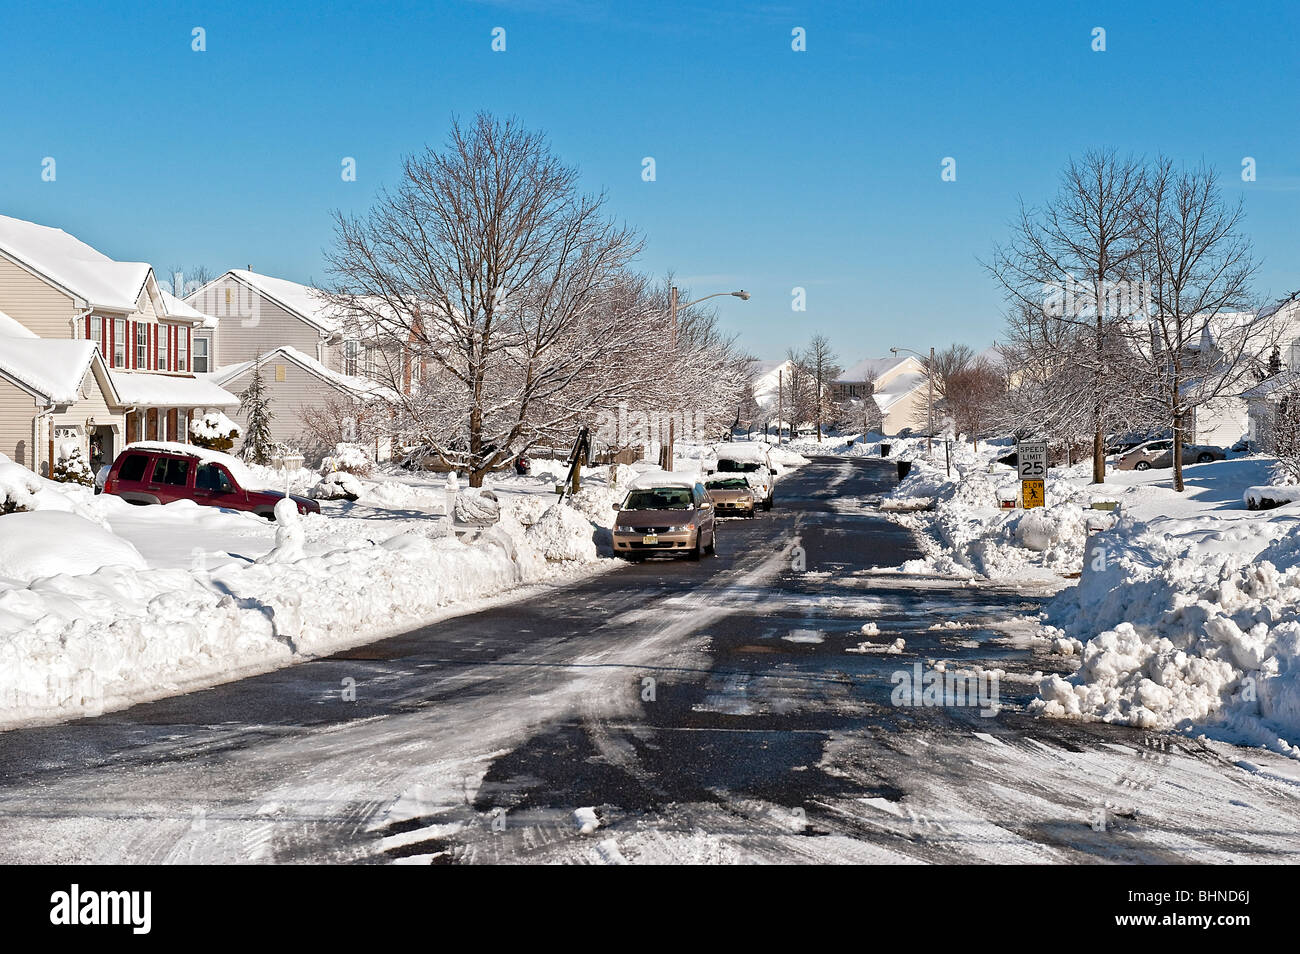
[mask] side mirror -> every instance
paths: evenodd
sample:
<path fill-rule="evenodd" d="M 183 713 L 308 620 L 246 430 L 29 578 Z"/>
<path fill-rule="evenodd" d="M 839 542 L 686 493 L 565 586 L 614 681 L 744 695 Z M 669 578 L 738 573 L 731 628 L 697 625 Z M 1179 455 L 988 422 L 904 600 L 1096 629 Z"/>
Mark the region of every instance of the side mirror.
<path fill-rule="evenodd" d="M 617 503 L 612 503 L 611 506 L 612 510 L 617 511 L 621 510 L 621 504 Z"/>
<path fill-rule="evenodd" d="M 706 501 L 701 504 L 700 507 L 701 510 L 708 510 L 712 508 L 712 503 Z"/>

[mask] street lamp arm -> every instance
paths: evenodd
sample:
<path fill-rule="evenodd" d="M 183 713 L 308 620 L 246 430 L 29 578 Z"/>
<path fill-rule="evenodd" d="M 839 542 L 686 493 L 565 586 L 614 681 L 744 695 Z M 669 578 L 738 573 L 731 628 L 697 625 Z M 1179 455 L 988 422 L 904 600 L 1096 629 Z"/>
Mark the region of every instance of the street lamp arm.
<path fill-rule="evenodd" d="M 692 306 L 706 300 L 714 297 L 727 296 L 739 297 L 743 300 L 749 300 L 750 294 L 742 289 L 738 291 L 713 293 L 687 303 L 676 305 L 679 310 Z"/>

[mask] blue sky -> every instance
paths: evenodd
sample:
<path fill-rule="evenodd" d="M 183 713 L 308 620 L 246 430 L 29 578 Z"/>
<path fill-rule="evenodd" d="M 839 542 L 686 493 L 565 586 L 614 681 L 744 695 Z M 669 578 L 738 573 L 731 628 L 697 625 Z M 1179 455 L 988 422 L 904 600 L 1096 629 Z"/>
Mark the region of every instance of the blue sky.
<path fill-rule="evenodd" d="M 1001 298 L 979 263 L 1004 236 L 1020 197 L 1037 202 L 1050 195 L 1065 159 L 1093 145 L 1212 164 L 1222 170 L 1229 197 L 1244 196 L 1247 228 L 1262 259 L 1258 292 L 1278 296 L 1300 287 L 1300 152 L 1293 115 L 1300 81 L 1293 48 L 1300 12 L 1295 3 L 600 3 L 583 0 L 507 0 L 496 2 L 277 4 L 276 10 L 217 3 L 106 5 L 50 3 L 0 10 L 0 73 L 8 93 L 0 120 L 0 212 L 63 228 L 118 259 L 242 268 L 304 281 L 324 279 L 321 250 L 331 242 L 330 210 L 363 211 L 380 185 L 394 183 L 401 155 L 443 142 L 450 117 L 486 109 L 543 128 L 589 189 L 607 191 L 610 212 L 645 233 L 644 270 L 675 273 L 698 294 L 744 286 L 753 300 L 720 299 L 722 320 L 757 356 L 776 356 L 820 331 L 830 337 L 844 364 L 900 346 L 921 349 L 960 340 L 982 347 L 1001 333 Z M 358 181 L 343 182 L 339 164 L 345 155 L 357 159 Z M 1257 182 L 1240 181 L 1242 157 L 1257 159 Z M 956 158 L 957 181 L 940 181 L 941 160 Z M 191 29 L 206 29 L 207 52 L 191 51 Z M 807 52 L 791 51 L 792 28 L 806 29 Z M 491 51 L 492 29 L 506 28 L 506 52 Z M 807 290 L 807 311 L 790 310 L 795 286 Z M 645 156 L 656 158 L 657 181 L 641 180 Z M 1096 26 L 1106 29 L 1106 53 L 1090 49 Z M 41 162 L 56 159 L 57 180 L 41 181 Z"/>

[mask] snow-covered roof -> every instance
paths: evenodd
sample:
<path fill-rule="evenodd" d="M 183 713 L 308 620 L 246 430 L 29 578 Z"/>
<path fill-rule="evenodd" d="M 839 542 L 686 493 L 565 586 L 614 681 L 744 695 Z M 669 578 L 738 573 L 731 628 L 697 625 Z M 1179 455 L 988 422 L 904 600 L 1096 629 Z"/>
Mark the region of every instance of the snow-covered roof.
<path fill-rule="evenodd" d="M 140 406 L 179 407 L 233 407 L 239 404 L 238 398 L 204 375 L 194 377 L 142 372 L 109 371 L 110 377 L 125 404 Z"/>
<path fill-rule="evenodd" d="M 227 454 L 185 443 L 161 441 L 142 441 L 130 444 L 123 450 L 146 450 L 171 453 L 193 457 L 203 463 L 214 463 L 225 467 L 242 489 L 247 490 L 261 489 L 262 482 L 256 479 L 242 460 Z"/>
<path fill-rule="evenodd" d="M 630 489 L 641 490 L 665 488 L 682 489 L 692 489 L 699 480 L 694 476 L 660 470 L 647 472 L 638 476 L 631 485 Z"/>
<path fill-rule="evenodd" d="M 340 320 L 337 309 L 322 298 L 318 289 L 285 279 L 270 277 L 246 270 L 231 270 L 229 274 L 258 291 L 270 299 L 323 331 L 330 332 L 337 330 Z"/>
<path fill-rule="evenodd" d="M 897 366 L 912 360 L 910 356 L 896 357 L 892 356 L 887 358 L 868 358 L 858 362 L 845 370 L 841 375 L 836 378 L 834 383 L 861 383 L 869 380 L 874 381 L 880 379 Z"/>
<path fill-rule="evenodd" d="M 263 354 L 261 358 L 263 366 L 276 354 L 282 354 L 288 359 L 298 364 L 305 370 L 340 388 L 360 396 L 389 400 L 398 400 L 400 396 L 390 389 L 364 377 L 348 375 L 333 370 L 298 349 L 285 345 Z M 243 362 L 218 368 L 208 376 L 216 383 L 224 385 L 251 369 L 255 358 Z"/>
<path fill-rule="evenodd" d="M 34 338 L 39 337 L 15 319 L 0 310 L 0 337 Z"/>
<path fill-rule="evenodd" d="M 161 291 L 165 313 L 167 317 L 207 324 L 211 318 L 165 290 Z"/>
<path fill-rule="evenodd" d="M 1292 370 L 1283 370 L 1267 378 L 1242 392 L 1241 397 L 1246 399 L 1257 398 L 1267 398 L 1278 391 L 1293 387 L 1300 383 L 1300 371 Z"/>
<path fill-rule="evenodd" d="M 54 404 L 68 404 L 77 401 L 79 388 L 97 353 L 94 343 L 84 339 L 47 339 L 20 337 L 0 337 L 0 372 Z"/>
<path fill-rule="evenodd" d="M 882 412 L 887 412 L 896 404 L 918 389 L 926 386 L 928 379 L 924 372 L 909 372 L 897 376 L 889 380 L 882 390 L 878 390 L 872 395 Z"/>
<path fill-rule="evenodd" d="M 141 291 L 152 269 L 149 264 L 137 262 L 118 262 L 61 230 L 6 216 L 0 215 L 0 252 L 50 280 L 58 286 L 92 306 L 114 311 L 133 312 Z"/>

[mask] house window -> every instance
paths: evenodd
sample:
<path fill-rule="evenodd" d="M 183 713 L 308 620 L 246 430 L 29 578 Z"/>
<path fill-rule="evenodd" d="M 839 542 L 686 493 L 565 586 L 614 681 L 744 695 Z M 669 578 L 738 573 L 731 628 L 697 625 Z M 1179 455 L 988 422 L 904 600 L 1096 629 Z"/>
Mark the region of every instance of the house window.
<path fill-rule="evenodd" d="M 375 348 L 367 346 L 364 352 L 364 373 L 366 377 L 372 378 L 375 376 L 376 364 L 376 353 Z"/>
<path fill-rule="evenodd" d="M 202 337 L 196 337 L 193 342 L 194 346 L 193 369 L 194 373 L 208 373 L 210 369 L 209 364 L 209 339 Z"/>
<path fill-rule="evenodd" d="M 143 322 L 136 325 L 136 367 L 139 369 L 147 369 L 148 363 L 149 326 Z"/>
<path fill-rule="evenodd" d="M 116 368 L 124 368 L 126 361 L 126 342 L 127 324 L 124 319 L 115 319 L 114 324 L 113 355 L 112 365 Z"/>
<path fill-rule="evenodd" d="M 360 351 L 360 342 L 356 340 L 345 340 L 343 348 L 343 372 L 348 375 L 353 376 L 357 375 L 358 371 L 358 359 Z"/>
<path fill-rule="evenodd" d="M 88 318 L 89 324 L 89 337 L 94 343 L 102 357 L 104 354 L 103 331 L 104 327 L 103 323 L 104 319 L 94 316 Z"/>
<path fill-rule="evenodd" d="M 177 328 L 176 371 L 187 371 L 188 347 L 189 330 Z"/>
<path fill-rule="evenodd" d="M 1300 369 L 1300 338 L 1291 341 L 1285 357 L 1287 369 L 1294 370 Z"/>
<path fill-rule="evenodd" d="M 168 370 L 168 355 L 169 349 L 170 327 L 159 325 L 156 330 L 157 344 L 157 370 Z"/>

